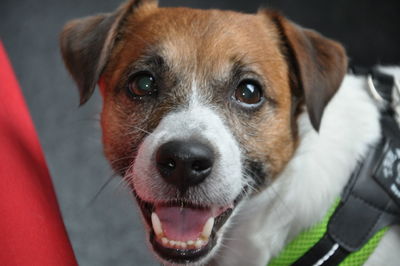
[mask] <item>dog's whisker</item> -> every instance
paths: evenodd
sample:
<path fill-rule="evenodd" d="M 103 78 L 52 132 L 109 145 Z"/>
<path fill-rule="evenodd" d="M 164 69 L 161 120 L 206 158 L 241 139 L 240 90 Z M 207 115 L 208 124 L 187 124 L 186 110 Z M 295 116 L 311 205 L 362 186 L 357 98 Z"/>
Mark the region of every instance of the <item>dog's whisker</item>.
<path fill-rule="evenodd" d="M 249 193 L 252 192 L 259 192 L 259 188 L 255 187 L 252 183 L 254 182 L 253 179 L 252 175 L 257 175 L 250 169 L 245 169 L 243 174 L 242 174 L 245 179 L 246 183 L 246 184 L 250 189 Z"/>
<path fill-rule="evenodd" d="M 122 157 L 117 159 L 115 159 L 111 161 L 110 162 L 111 166 L 112 165 L 116 163 L 124 160 L 129 160 L 127 159 L 132 160 L 134 159 L 134 156 L 133 155 L 129 155 L 129 156 Z M 119 170 L 121 170 L 120 168 Z"/>
<path fill-rule="evenodd" d="M 124 135 L 127 136 L 135 134 L 138 132 L 142 132 L 149 136 L 152 135 L 152 132 L 150 132 L 142 128 L 137 126 L 132 125 L 129 127 L 131 127 L 135 130 L 128 131 L 127 134 Z"/>
<path fill-rule="evenodd" d="M 146 130 L 139 127 L 134 126 L 135 129 L 142 132 L 146 133 L 148 135 L 152 135 L 152 132 L 150 132 Z"/>
<path fill-rule="evenodd" d="M 87 208 L 93 205 L 95 201 L 99 198 L 100 195 L 106 188 L 117 175 L 118 174 L 114 173 L 108 178 L 107 178 L 105 182 L 104 182 L 96 193 L 86 205 L 86 209 Z"/>
<path fill-rule="evenodd" d="M 251 190 L 247 191 L 247 195 L 249 195 L 253 192 L 256 192 L 257 193 L 259 189 L 254 186 L 253 185 L 250 181 L 247 181 L 247 183 L 245 183 L 245 186 L 249 187 L 250 189 Z M 252 177 L 248 177 L 249 179 Z"/>
<path fill-rule="evenodd" d="M 127 174 L 124 175 L 120 180 L 118 184 L 118 186 L 123 187 L 121 188 L 125 188 L 129 186 L 130 186 L 130 185 L 132 181 L 131 182 L 132 175 L 129 170 L 129 169 L 128 167 Z"/>
<path fill-rule="evenodd" d="M 131 182 L 130 177 L 131 179 L 131 174 L 129 170 L 132 167 L 130 166 L 122 168 L 124 169 L 121 170 L 127 173 L 122 177 L 119 180 L 118 178 L 118 183 L 116 184 L 115 189 L 120 189 L 124 190 L 127 189 L 131 190 Z"/>

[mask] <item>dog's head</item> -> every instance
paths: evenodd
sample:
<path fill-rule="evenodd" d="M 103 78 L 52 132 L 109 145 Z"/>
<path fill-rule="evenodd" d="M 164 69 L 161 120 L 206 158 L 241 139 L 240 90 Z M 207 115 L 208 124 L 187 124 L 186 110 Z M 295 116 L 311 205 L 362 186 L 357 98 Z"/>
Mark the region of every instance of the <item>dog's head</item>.
<path fill-rule="evenodd" d="M 102 126 L 105 153 L 112 166 L 129 184 L 141 208 L 152 247 L 162 261 L 178 263 L 206 262 L 218 248 L 226 227 L 240 202 L 266 188 L 277 177 L 291 157 L 297 145 L 297 131 L 296 118 L 305 105 L 313 125 L 318 131 L 325 106 L 338 88 L 346 71 L 346 58 L 344 50 L 339 44 L 323 37 L 317 33 L 297 26 L 276 13 L 265 10 L 253 15 L 217 10 L 198 10 L 183 8 L 158 8 L 156 1 L 134 0 L 126 3 L 113 13 L 95 16 L 73 21 L 67 24 L 61 36 L 61 47 L 65 63 L 80 88 L 81 105 L 88 100 L 98 83 L 103 97 Z"/>

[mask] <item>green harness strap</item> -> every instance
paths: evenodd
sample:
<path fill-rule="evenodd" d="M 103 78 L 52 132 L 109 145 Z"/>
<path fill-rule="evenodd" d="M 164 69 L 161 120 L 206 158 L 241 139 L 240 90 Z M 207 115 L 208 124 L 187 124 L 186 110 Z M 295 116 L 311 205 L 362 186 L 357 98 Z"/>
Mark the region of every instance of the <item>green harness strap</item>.
<path fill-rule="evenodd" d="M 321 239 L 324 235 L 327 229 L 327 225 L 339 202 L 338 200 L 330 209 L 321 222 L 320 222 L 309 229 L 305 231 L 300 234 L 288 245 L 285 248 L 277 257 L 272 259 L 267 266 L 287 266 L 292 264 L 295 262 Z M 384 228 L 377 233 L 365 244 L 363 248 L 358 251 L 351 254 L 339 265 L 343 266 L 354 266 L 363 265 L 369 257 L 376 247 L 387 230 L 389 228 Z"/>

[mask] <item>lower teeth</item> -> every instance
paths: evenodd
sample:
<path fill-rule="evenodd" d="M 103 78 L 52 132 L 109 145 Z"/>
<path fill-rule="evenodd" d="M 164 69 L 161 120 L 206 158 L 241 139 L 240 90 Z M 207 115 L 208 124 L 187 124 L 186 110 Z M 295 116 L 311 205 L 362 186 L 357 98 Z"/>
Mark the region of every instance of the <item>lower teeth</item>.
<path fill-rule="evenodd" d="M 190 240 L 186 242 L 170 240 L 168 238 L 164 237 L 160 238 L 158 237 L 159 242 L 164 246 L 167 247 L 171 248 L 184 249 L 198 249 L 205 246 L 208 242 L 208 238 L 207 240 L 205 240 L 199 238 L 195 240 Z"/>

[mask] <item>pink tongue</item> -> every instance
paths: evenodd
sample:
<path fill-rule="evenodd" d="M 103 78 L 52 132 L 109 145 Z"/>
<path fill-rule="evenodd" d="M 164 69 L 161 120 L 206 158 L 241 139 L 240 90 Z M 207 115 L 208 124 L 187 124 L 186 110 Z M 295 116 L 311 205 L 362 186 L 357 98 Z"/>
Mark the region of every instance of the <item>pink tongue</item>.
<path fill-rule="evenodd" d="M 171 240 L 183 241 L 196 240 L 200 235 L 206 222 L 212 215 L 212 209 L 198 209 L 175 207 L 170 207 L 158 206 L 155 211 L 159 218 L 161 222 L 163 230 L 167 238 Z"/>

